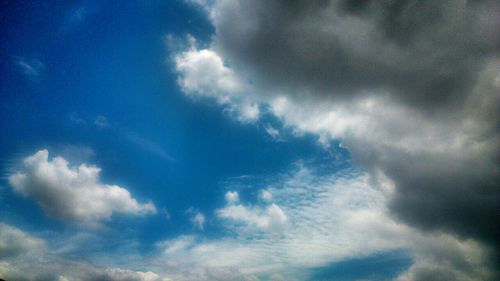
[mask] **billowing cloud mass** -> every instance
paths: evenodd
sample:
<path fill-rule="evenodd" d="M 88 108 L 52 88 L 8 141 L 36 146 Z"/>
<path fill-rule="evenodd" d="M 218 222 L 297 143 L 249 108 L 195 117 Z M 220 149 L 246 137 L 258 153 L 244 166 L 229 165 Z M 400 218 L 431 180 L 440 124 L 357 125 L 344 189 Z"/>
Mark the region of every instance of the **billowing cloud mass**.
<path fill-rule="evenodd" d="M 341 0 L 319 1 L 220 1 L 207 1 L 204 6 L 215 29 L 213 40 L 207 49 L 197 49 L 194 45 L 188 50 L 177 54 L 176 66 L 183 89 L 188 94 L 228 97 L 236 101 L 230 105 L 237 108 L 240 99 L 269 107 L 268 111 L 281 119 L 285 125 L 300 133 L 307 132 L 317 134 L 322 139 L 339 139 L 351 151 L 356 161 L 372 175 L 382 174 L 393 182 L 395 187 L 388 203 L 392 216 L 423 231 L 442 231 L 466 238 L 479 239 L 497 248 L 500 235 L 498 208 L 500 202 L 499 143 L 500 61 L 499 54 L 500 4 L 496 1 L 355 1 Z M 223 71 L 225 81 L 231 81 L 230 87 L 223 83 L 204 83 L 187 67 L 200 68 L 200 61 L 190 59 L 203 54 L 218 62 L 215 73 Z M 223 78 L 210 78 L 216 82 Z"/>
<path fill-rule="evenodd" d="M 100 167 L 83 164 L 77 167 L 72 167 L 63 157 L 55 157 L 50 160 L 48 150 L 41 150 L 34 154 L 24 159 L 22 170 L 9 176 L 8 180 L 14 191 L 23 196 L 34 199 L 47 214 L 59 219 L 76 222 L 83 225 L 94 225 L 103 220 L 110 219 L 113 213 L 119 213 L 137 215 L 155 213 L 156 209 L 153 203 L 149 202 L 144 204 L 138 203 L 136 199 L 132 198 L 128 190 L 119 186 L 104 184 L 99 181 Z"/>
<path fill-rule="evenodd" d="M 229 107 L 238 107 L 241 100 L 259 104 L 297 133 L 315 133 L 323 144 L 335 138 L 350 150 L 356 161 L 374 177 L 384 176 L 395 185 L 386 202 L 393 218 L 424 231 L 437 231 L 485 242 L 494 248 L 499 247 L 500 225 L 498 210 L 500 203 L 499 141 L 500 67 L 500 16 L 499 1 L 360 1 L 340 0 L 318 1 L 220 1 L 201 2 L 216 30 L 209 48 L 198 49 L 194 43 L 187 51 L 177 53 L 176 66 L 182 88 L 189 95 L 210 95 L 219 99 L 229 97 Z M 206 83 L 186 67 L 200 68 L 200 61 L 190 59 L 203 54 L 218 62 L 212 74 L 223 71 L 225 80 L 231 81 L 231 88 L 222 83 Z M 420 273 L 406 276 L 415 280 L 426 279 L 434 271 L 424 272 L 424 264 L 420 263 Z M 223 78 L 210 78 L 216 82 Z"/>

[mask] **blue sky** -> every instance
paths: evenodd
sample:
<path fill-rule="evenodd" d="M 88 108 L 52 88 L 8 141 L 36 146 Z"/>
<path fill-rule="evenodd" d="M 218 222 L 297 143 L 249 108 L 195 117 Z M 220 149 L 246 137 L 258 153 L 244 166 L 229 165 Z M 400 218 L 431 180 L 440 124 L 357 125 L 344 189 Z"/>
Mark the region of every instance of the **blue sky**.
<path fill-rule="evenodd" d="M 421 81 L 406 87 L 406 76 L 433 69 L 440 58 L 407 58 L 406 52 L 425 53 L 420 44 L 394 46 L 398 39 L 375 29 L 365 29 L 381 7 L 344 6 L 333 0 L 316 21 L 307 21 L 317 8 L 305 4 L 294 11 L 304 17 L 290 17 L 278 7 L 232 1 L 178 1 L 46 1 L 6 2 L 1 4 L 0 117 L 0 277 L 9 280 L 430 280 L 429 276 L 446 280 L 489 280 L 498 272 L 488 261 L 495 248 L 497 228 L 488 224 L 470 232 L 468 220 L 478 214 L 491 214 L 498 201 L 497 186 L 485 183 L 483 191 L 469 188 L 498 178 L 494 156 L 497 128 L 491 118 L 497 112 L 484 101 L 497 100 L 500 74 L 495 51 L 484 51 L 481 65 L 466 65 L 436 82 L 430 78 L 434 73 L 421 73 Z M 488 193 L 492 200 L 462 203 L 446 185 L 454 186 L 458 174 L 460 192 L 475 194 Z M 454 23 L 445 12 L 454 11 L 455 0 L 435 8 L 447 15 L 436 22 L 449 35 Z M 438 40 L 415 35 L 416 40 L 433 44 L 449 53 L 451 67 L 455 64 L 453 51 Z M 446 86 L 458 76 L 475 86 L 455 91 Z M 496 42 L 490 26 L 485 19 L 484 37 Z M 490 135 L 473 146 L 468 140 L 490 131 Z M 375 57 L 362 44 L 372 44 L 381 52 Z M 482 6 L 473 16 L 489 19 Z M 315 26 L 323 21 L 336 23 L 328 29 Z M 469 162 L 478 163 L 478 171 L 459 163 Z M 404 66 L 380 61 L 389 56 Z M 379 68 L 357 67 L 356 60 Z M 406 29 L 405 21 L 393 25 Z M 465 79 L 475 69 L 477 77 Z M 269 18 L 276 22 L 265 28 Z M 425 61 L 416 68 L 414 60 Z M 370 9 L 359 15 L 356 9 Z"/>

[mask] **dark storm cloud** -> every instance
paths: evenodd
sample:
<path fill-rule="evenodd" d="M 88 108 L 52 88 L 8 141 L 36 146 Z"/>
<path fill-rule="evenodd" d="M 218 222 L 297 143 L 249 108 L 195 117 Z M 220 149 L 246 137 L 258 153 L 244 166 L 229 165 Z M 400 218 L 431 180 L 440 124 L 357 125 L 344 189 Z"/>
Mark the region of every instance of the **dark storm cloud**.
<path fill-rule="evenodd" d="M 418 118 L 399 116 L 402 120 L 371 119 L 384 133 L 384 144 L 380 139 L 347 134 L 342 138 L 359 162 L 370 171 L 380 170 L 395 182 L 396 190 L 391 206 L 395 216 L 412 225 L 424 230 L 440 230 L 458 234 L 463 238 L 471 237 L 498 246 L 500 193 L 499 156 L 499 115 L 500 66 L 499 60 L 500 1 L 364 1 L 220 1 L 209 9 L 216 30 L 213 47 L 239 76 L 250 81 L 256 90 L 252 94 L 263 100 L 282 94 L 300 104 L 328 103 L 349 104 L 366 96 L 387 98 L 402 108 L 415 113 Z M 411 139 L 416 145 L 431 144 L 428 148 L 408 149 L 411 145 L 397 147 L 389 145 L 393 139 L 402 140 Z M 392 108 L 379 108 L 384 112 Z"/>
<path fill-rule="evenodd" d="M 477 73 L 484 61 L 498 50 L 498 38 L 500 5 L 494 1 L 477 1 L 467 5 L 464 1 L 364 1 L 227 1 L 218 6 L 214 18 L 216 29 L 215 45 L 233 67 L 246 73 L 264 88 L 272 90 L 284 90 L 288 93 L 299 95 L 306 91 L 310 94 L 345 99 L 376 89 L 389 91 L 393 97 L 423 108 L 433 108 L 462 101 L 469 91 Z"/>

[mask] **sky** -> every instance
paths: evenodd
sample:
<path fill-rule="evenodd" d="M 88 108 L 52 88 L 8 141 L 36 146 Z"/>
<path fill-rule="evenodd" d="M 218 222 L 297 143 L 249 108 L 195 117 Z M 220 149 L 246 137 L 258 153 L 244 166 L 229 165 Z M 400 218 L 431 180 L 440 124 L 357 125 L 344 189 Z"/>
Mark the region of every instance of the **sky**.
<path fill-rule="evenodd" d="M 342 0 L 310 1 L 262 0 L 40 1 L 1 1 L 0 13 L 0 277 L 5 280 L 209 281 L 343 281 L 498 280 L 499 272 L 500 142 L 500 3 L 494 0 L 394 1 L 364 1 Z"/>

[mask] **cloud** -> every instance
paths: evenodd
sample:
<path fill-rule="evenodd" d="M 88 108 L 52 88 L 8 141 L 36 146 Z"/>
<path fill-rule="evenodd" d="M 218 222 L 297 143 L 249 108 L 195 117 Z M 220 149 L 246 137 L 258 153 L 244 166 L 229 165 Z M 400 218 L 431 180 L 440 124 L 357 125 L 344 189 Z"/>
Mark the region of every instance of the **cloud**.
<path fill-rule="evenodd" d="M 408 281 L 412 280 L 416 281 L 433 280 L 458 280 L 462 281 L 469 280 L 490 280 L 495 276 L 492 270 L 495 268 L 495 262 L 491 258 L 491 251 L 475 241 L 471 240 L 459 241 L 452 237 L 443 235 L 437 235 L 432 237 L 418 237 L 415 243 L 414 258 L 415 262 L 409 269 L 398 277 L 397 281 Z"/>
<path fill-rule="evenodd" d="M 450 276 L 457 280 L 494 280 L 494 267 L 489 250 L 481 243 L 472 239 L 465 240 L 443 233 L 424 234 L 394 220 L 387 214 L 385 193 L 391 189 L 375 185 L 367 174 L 349 170 L 334 174 L 320 174 L 300 164 L 288 173 L 267 179 L 275 184 L 267 190 L 273 194 L 272 202 L 254 205 L 229 203 L 220 210 L 240 205 L 244 215 L 233 218 L 218 217 L 216 222 L 226 230 L 223 236 L 207 238 L 196 235 L 183 235 L 156 243 L 155 251 L 144 254 L 130 253 L 126 260 L 145 261 L 145 265 L 127 263 L 133 270 L 102 265 L 98 267 L 78 259 L 68 258 L 68 253 L 79 251 L 79 247 L 87 247 L 89 241 L 79 244 L 78 239 L 59 239 L 55 242 L 43 241 L 12 226 L 0 224 L 0 253 L 9 253 L 0 257 L 0 277 L 9 280 L 88 280 L 264 280 L 309 280 L 311 269 L 329 265 L 333 263 L 399 250 L 407 251 L 413 258 L 415 262 L 408 270 L 399 276 L 400 280 L 427 280 L 430 273 L 440 273 L 436 276 Z M 277 231 L 258 227 L 256 223 L 264 216 L 280 218 L 284 213 L 286 217 L 287 227 Z M 111 261 L 121 263 L 124 253 L 110 252 L 105 255 Z"/>
<path fill-rule="evenodd" d="M 256 103 L 281 120 L 283 124 L 298 133 L 314 133 L 324 143 L 332 139 L 340 140 L 356 160 L 373 178 L 381 174 L 395 184 L 393 192 L 387 195 L 391 214 L 406 223 L 423 231 L 442 231 L 465 238 L 475 238 L 497 247 L 500 229 L 496 213 L 500 200 L 500 174 L 498 170 L 499 114 L 500 89 L 497 83 L 500 71 L 498 26 L 500 6 L 496 1 L 469 2 L 456 0 L 439 1 L 359 1 L 335 0 L 316 2 L 298 1 L 228 1 L 222 0 L 202 3 L 216 31 L 208 47 L 190 49 L 176 54 L 179 82 L 184 93 L 217 98 L 227 97 L 225 106 L 236 108 L 241 106 L 239 100 Z M 220 77 L 210 77 L 211 81 L 230 80 L 230 88 L 222 83 L 209 83 L 191 68 Z M 210 57 L 211 63 L 202 68 L 198 60 L 190 58 Z"/>
<path fill-rule="evenodd" d="M 30 59 L 23 57 L 16 57 L 15 59 L 15 63 L 22 72 L 28 77 L 33 79 L 38 78 L 41 74 L 44 68 L 44 64 L 42 62 L 37 59 Z"/>
<path fill-rule="evenodd" d="M 77 167 L 71 166 L 63 157 L 55 157 L 50 160 L 48 150 L 41 150 L 36 153 L 24 159 L 21 170 L 9 176 L 8 180 L 14 191 L 22 196 L 34 199 L 47 214 L 59 219 L 76 222 L 83 225 L 94 225 L 111 218 L 112 214 L 117 213 L 136 215 L 141 215 L 155 213 L 156 209 L 152 202 L 141 204 L 132 198 L 128 190 L 119 186 L 104 184 L 99 181 L 100 167 L 83 164 Z"/>
<path fill-rule="evenodd" d="M 277 205 L 273 203 L 264 209 L 253 207 L 249 207 L 239 204 L 232 204 L 236 202 L 227 200 L 229 205 L 216 211 L 217 215 L 220 218 L 229 220 L 236 223 L 242 223 L 247 227 L 275 231 L 283 230 L 287 225 L 288 218 L 281 208 Z"/>
<path fill-rule="evenodd" d="M 272 193 L 270 191 L 266 190 L 262 190 L 259 195 L 262 200 L 267 201 L 271 201 L 272 199 Z"/>
<path fill-rule="evenodd" d="M 366 174 L 354 171 L 344 171 L 340 173 L 322 175 L 302 165 L 286 174 L 270 179 L 275 187 L 268 190 L 272 195 L 273 204 L 253 205 L 228 201 L 226 206 L 216 211 L 218 220 L 230 233 L 218 238 L 208 239 L 197 236 L 183 236 L 156 243 L 161 254 L 155 258 L 167 275 L 177 280 L 238 280 L 258 276 L 264 280 L 272 280 L 271 275 L 282 275 L 285 280 L 309 280 L 310 269 L 329 265 L 333 263 L 366 257 L 377 254 L 403 250 L 415 260 L 414 264 L 397 278 L 401 280 L 420 280 L 414 276 L 426 276 L 432 272 L 451 272 L 457 280 L 488 280 L 494 276 L 494 265 L 491 261 L 491 252 L 480 242 L 473 240 L 463 240 L 445 233 L 426 234 L 393 220 L 388 213 L 385 194 L 391 188 L 377 184 Z M 272 232 L 270 227 L 283 222 L 288 226 Z"/>
<path fill-rule="evenodd" d="M 198 50 L 192 42 L 190 49 L 179 54 L 174 57 L 174 61 L 177 73 L 179 73 L 178 82 L 184 92 L 190 97 L 194 99 L 205 98 L 211 98 L 216 100 L 218 104 L 225 106 L 225 113 L 235 116 L 240 121 L 246 123 L 253 122 L 259 119 L 260 113 L 259 105 L 251 100 L 245 99 L 242 95 L 245 90 L 244 85 L 231 69 L 225 65 L 219 55 L 215 52 L 208 49 Z"/>
<path fill-rule="evenodd" d="M 170 161 L 174 161 L 175 159 L 159 144 L 136 134 L 131 132 L 124 132 L 125 135 L 128 140 L 143 149 L 149 152 L 166 160 Z"/>
<path fill-rule="evenodd" d="M 239 201 L 239 193 L 236 191 L 227 191 L 225 195 L 226 202 L 229 204 L 236 203 Z"/>
<path fill-rule="evenodd" d="M 6 280 L 35 281 L 41 280 L 78 281 L 82 280 L 137 281 L 165 281 L 170 279 L 162 278 L 154 272 L 148 271 L 144 272 L 140 271 L 136 271 L 120 268 L 100 268 L 86 262 L 77 260 L 73 260 L 54 254 L 54 249 L 51 249 L 46 241 L 33 236 L 17 228 L 6 224 L 0 223 L 0 263 L 0 277 Z"/>
<path fill-rule="evenodd" d="M 282 140 L 281 134 L 280 134 L 279 130 L 278 130 L 269 124 L 265 124 L 264 126 L 264 130 L 275 140 L 278 141 Z"/>
<path fill-rule="evenodd" d="M 206 220 L 205 215 L 194 208 L 192 207 L 191 207 L 185 212 L 191 216 L 190 221 L 194 228 L 198 230 L 203 230 L 204 228 L 205 222 Z"/>
<path fill-rule="evenodd" d="M 35 252 L 41 250 L 45 247 L 45 243 L 41 240 L 35 238 L 28 235 L 16 228 L 6 224 L 0 222 L 0 260 L 8 258 L 17 257 L 17 256 Z"/>
<path fill-rule="evenodd" d="M 193 48 L 175 57 L 175 63 L 177 71 L 181 74 L 178 81 L 184 92 L 194 96 L 214 97 L 220 103 L 225 103 L 229 101 L 232 95 L 241 91 L 240 83 L 234 74 L 232 70 L 224 65 L 222 60 L 214 51 L 208 50 L 197 50 Z"/>
<path fill-rule="evenodd" d="M 94 123 L 97 127 L 102 128 L 108 127 L 109 125 L 109 123 L 106 117 L 104 116 L 99 116 L 95 118 Z"/>

